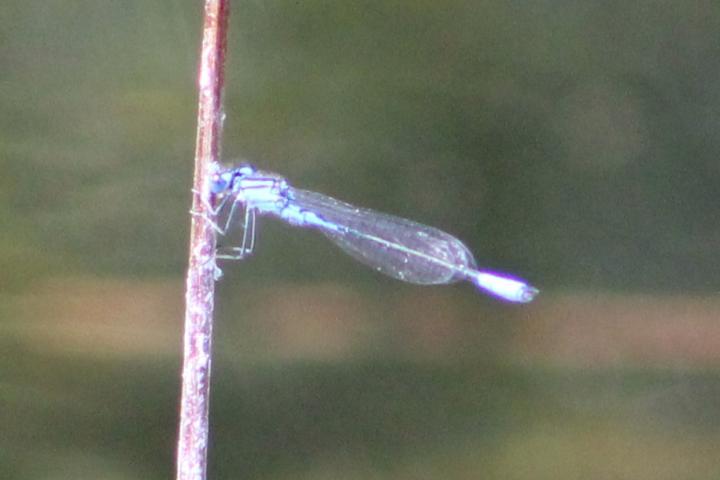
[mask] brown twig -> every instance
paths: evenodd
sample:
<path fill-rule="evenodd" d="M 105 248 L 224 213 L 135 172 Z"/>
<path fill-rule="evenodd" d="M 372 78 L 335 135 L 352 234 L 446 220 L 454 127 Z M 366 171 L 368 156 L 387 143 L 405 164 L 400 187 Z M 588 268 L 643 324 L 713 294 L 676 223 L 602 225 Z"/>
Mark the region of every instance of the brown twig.
<path fill-rule="evenodd" d="M 181 407 L 177 459 L 177 480 L 205 480 L 207 468 L 208 416 L 211 365 L 212 321 L 214 297 L 215 251 L 215 233 L 210 223 L 203 218 L 213 218 L 213 213 L 207 208 L 209 195 L 207 178 L 219 158 L 222 118 L 222 94 L 229 0 L 205 0 L 202 48 L 198 79 L 199 101 L 193 189 L 193 211 L 200 215 L 193 215 L 191 228 L 189 262 L 186 284 L 186 303 Z"/>

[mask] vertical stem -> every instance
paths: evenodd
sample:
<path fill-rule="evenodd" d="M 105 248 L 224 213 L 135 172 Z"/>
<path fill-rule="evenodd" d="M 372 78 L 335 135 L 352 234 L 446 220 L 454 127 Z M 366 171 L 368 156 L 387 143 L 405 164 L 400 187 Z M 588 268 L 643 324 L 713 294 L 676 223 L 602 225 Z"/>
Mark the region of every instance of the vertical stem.
<path fill-rule="evenodd" d="M 197 215 L 192 217 L 189 260 L 186 284 L 186 303 L 181 406 L 177 458 L 177 480 L 202 480 L 206 479 L 207 463 L 209 390 L 211 369 L 212 321 L 214 297 L 215 255 L 215 233 L 209 222 Z M 194 178 L 193 211 L 212 218 L 213 214 L 207 207 L 209 195 L 207 178 L 219 157 L 222 122 L 222 95 L 229 0 L 205 0 L 202 46 L 198 80 L 199 99 Z"/>

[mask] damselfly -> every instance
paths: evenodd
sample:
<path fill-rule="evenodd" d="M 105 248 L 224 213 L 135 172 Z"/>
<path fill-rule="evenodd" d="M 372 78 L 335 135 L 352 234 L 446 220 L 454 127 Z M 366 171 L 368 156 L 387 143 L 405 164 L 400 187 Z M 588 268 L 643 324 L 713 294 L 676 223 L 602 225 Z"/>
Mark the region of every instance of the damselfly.
<path fill-rule="evenodd" d="M 460 240 L 438 229 L 398 217 L 356 207 L 322 194 L 294 188 L 280 175 L 259 170 L 247 163 L 230 168 L 220 168 L 211 178 L 210 190 L 220 202 L 217 210 L 228 209 L 227 218 L 223 227 L 213 224 L 220 234 L 225 234 L 233 219 L 237 205 L 244 207 L 244 228 L 242 246 L 229 249 L 229 253 L 217 257 L 229 259 L 240 259 L 252 253 L 254 246 L 256 215 L 268 214 L 279 218 L 294 226 L 317 229 L 353 258 L 388 276 L 414 284 L 446 284 L 466 280 L 495 296 L 514 302 L 530 302 L 540 291 L 523 281 L 504 274 L 478 269 L 473 255 Z"/>

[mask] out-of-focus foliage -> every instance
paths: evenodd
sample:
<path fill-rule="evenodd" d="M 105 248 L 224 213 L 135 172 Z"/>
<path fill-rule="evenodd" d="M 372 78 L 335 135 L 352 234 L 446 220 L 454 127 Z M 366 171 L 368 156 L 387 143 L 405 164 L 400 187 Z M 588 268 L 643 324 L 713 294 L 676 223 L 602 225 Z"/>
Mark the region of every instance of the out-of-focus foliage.
<path fill-rule="evenodd" d="M 720 476 L 718 382 L 720 304 L 712 297 L 720 286 L 720 228 L 715 205 L 720 197 L 720 4 L 716 1 L 342 1 L 233 1 L 228 49 L 224 154 L 228 161 L 243 157 L 287 176 L 295 185 L 440 227 L 465 240 L 482 265 L 521 274 L 544 291 L 535 304 L 517 308 L 482 298 L 469 287 L 421 288 L 382 278 L 347 258 L 320 236 L 261 219 L 255 256 L 239 265 L 226 265 L 219 285 L 211 466 L 213 478 L 543 479 L 550 478 L 714 479 Z M 172 475 L 181 337 L 182 281 L 186 259 L 196 102 L 195 82 L 202 2 L 77 0 L 4 1 L 0 16 L 0 479 L 167 478 Z"/>

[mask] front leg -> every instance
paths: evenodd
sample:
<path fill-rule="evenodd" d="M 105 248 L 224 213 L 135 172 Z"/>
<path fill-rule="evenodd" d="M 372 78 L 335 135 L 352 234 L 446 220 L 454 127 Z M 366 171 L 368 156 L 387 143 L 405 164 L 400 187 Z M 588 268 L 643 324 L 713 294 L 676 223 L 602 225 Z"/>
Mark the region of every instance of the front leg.
<path fill-rule="evenodd" d="M 245 212 L 245 218 L 243 228 L 243 239 L 240 247 L 232 247 L 228 248 L 223 251 L 218 250 L 217 258 L 221 259 L 240 260 L 248 256 L 253 252 L 255 240 L 255 209 L 246 207 Z"/>

